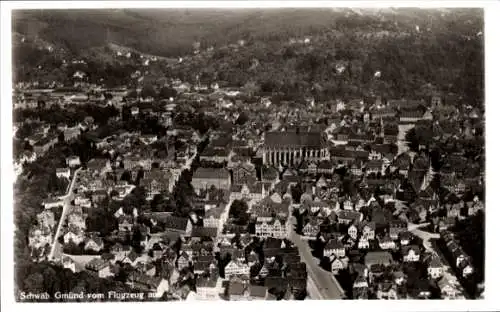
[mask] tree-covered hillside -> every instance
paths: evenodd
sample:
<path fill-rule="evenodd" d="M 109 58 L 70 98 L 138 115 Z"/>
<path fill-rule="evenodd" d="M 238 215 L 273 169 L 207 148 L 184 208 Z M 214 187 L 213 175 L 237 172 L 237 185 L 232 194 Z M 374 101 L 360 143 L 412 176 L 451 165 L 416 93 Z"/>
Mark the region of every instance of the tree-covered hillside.
<path fill-rule="evenodd" d="M 429 94 L 434 90 L 462 94 L 468 103 L 483 103 L 484 71 L 483 16 L 481 9 L 438 9 L 434 10 L 414 9 L 323 9 L 252 9 L 238 10 L 221 9 L 129 10 L 15 11 L 13 26 L 15 32 L 53 45 L 58 48 L 51 53 L 15 44 L 14 62 L 18 81 L 28 77 L 62 77 L 73 74 L 61 66 L 59 51 L 64 51 L 65 57 L 75 55 L 88 57 L 93 65 L 86 69 L 96 81 L 112 73 L 126 82 L 133 69 L 130 65 L 110 60 L 108 44 L 113 43 L 132 48 L 143 53 L 184 58 L 184 63 L 149 71 L 158 76 L 177 76 L 192 82 L 198 78 L 208 81 L 215 79 L 242 86 L 248 84 L 262 91 L 309 94 L 319 97 L 357 97 L 369 95 L 380 95 L 388 97 L 416 97 Z M 234 47 L 238 40 L 245 40 L 244 46 Z M 193 57 L 195 47 L 202 52 Z"/>

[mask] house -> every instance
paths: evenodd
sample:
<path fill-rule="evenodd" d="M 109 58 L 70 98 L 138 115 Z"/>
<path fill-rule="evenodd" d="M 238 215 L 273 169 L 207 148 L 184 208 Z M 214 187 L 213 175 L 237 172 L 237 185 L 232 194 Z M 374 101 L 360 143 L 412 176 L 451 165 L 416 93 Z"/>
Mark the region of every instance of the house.
<path fill-rule="evenodd" d="M 255 225 L 255 234 L 260 237 L 266 237 L 287 238 L 287 232 L 286 223 L 284 219 L 278 218 L 274 218 L 268 221 L 266 220 L 260 220 L 258 219 Z"/>
<path fill-rule="evenodd" d="M 364 287 L 360 288 L 354 288 L 352 291 L 352 293 L 353 299 L 358 300 L 365 300 L 369 299 L 369 288 L 367 287 Z"/>
<path fill-rule="evenodd" d="M 141 142 L 147 145 L 149 145 L 157 141 L 158 139 L 157 135 L 151 134 L 149 135 L 141 135 L 139 138 Z"/>
<path fill-rule="evenodd" d="M 230 151 L 226 149 L 218 149 L 210 147 L 207 147 L 200 155 L 200 161 L 214 162 L 219 163 L 225 163 L 229 161 L 230 153 Z"/>
<path fill-rule="evenodd" d="M 66 158 L 66 163 L 69 168 L 72 168 L 77 167 L 81 165 L 80 158 L 79 156 L 71 156 Z"/>
<path fill-rule="evenodd" d="M 372 161 L 368 161 L 365 166 L 365 171 L 367 175 L 376 174 L 382 174 L 384 169 L 382 160 L 370 160 Z"/>
<path fill-rule="evenodd" d="M 134 224 L 134 221 L 132 217 L 131 216 L 118 214 L 119 211 L 120 213 L 120 209 L 122 210 L 122 208 L 121 207 L 115 214 L 115 218 L 116 216 L 118 219 L 118 228 L 119 232 L 129 232 L 131 231 Z"/>
<path fill-rule="evenodd" d="M 56 223 L 55 222 L 55 217 L 53 212 L 49 210 L 45 210 L 38 214 L 37 215 L 37 219 L 38 225 L 42 227 L 46 227 L 50 229 L 53 229 Z"/>
<path fill-rule="evenodd" d="M 333 163 L 329 160 L 321 160 L 316 169 L 316 172 L 320 174 L 333 174 L 335 167 Z"/>
<path fill-rule="evenodd" d="M 163 218 L 164 227 L 166 232 L 174 233 L 182 235 L 190 235 L 192 231 L 192 224 L 189 220 L 188 218 L 171 216 L 167 216 L 166 218 Z"/>
<path fill-rule="evenodd" d="M 431 294 L 430 286 L 429 281 L 428 281 L 424 279 L 420 279 L 416 281 L 414 289 L 412 295 L 416 298 L 422 299 L 426 299 L 430 298 Z"/>
<path fill-rule="evenodd" d="M 380 107 L 375 109 L 371 111 L 372 119 L 373 120 L 378 120 L 386 118 L 392 118 L 396 116 L 396 112 L 393 107 L 385 106 L 384 107 Z"/>
<path fill-rule="evenodd" d="M 33 248 L 40 248 L 48 244 L 52 244 L 52 240 L 53 236 L 51 230 L 47 227 L 35 226 L 30 229 L 28 240 L 29 240 L 29 246 Z"/>
<path fill-rule="evenodd" d="M 408 176 L 408 172 L 411 164 L 411 158 L 409 154 L 407 153 L 402 153 L 395 158 L 393 162 L 393 165 L 399 170 L 399 174 L 400 174 L 404 176 Z"/>
<path fill-rule="evenodd" d="M 71 270 L 74 274 L 76 271 L 76 265 L 75 261 L 71 258 L 67 256 L 64 256 L 62 260 L 63 268 Z"/>
<path fill-rule="evenodd" d="M 169 281 L 161 277 L 153 277 L 143 273 L 135 272 L 128 276 L 126 284 L 130 286 L 134 290 L 142 292 L 147 293 L 149 298 L 161 298 L 164 294 L 170 290 Z"/>
<path fill-rule="evenodd" d="M 70 226 L 69 230 L 63 237 L 64 243 L 67 244 L 71 242 L 72 242 L 76 245 L 78 245 L 84 241 L 84 233 L 81 229 L 74 227 Z"/>
<path fill-rule="evenodd" d="M 478 211 L 483 210 L 484 210 L 484 204 L 480 201 L 476 197 L 474 201 L 470 202 L 467 203 L 467 215 L 469 216 L 477 214 Z"/>
<path fill-rule="evenodd" d="M 391 282 L 384 282 L 380 284 L 379 285 L 377 292 L 377 299 L 393 300 L 397 300 L 398 298 L 397 292 Z"/>
<path fill-rule="evenodd" d="M 236 301 L 247 300 L 248 294 L 247 288 L 248 286 L 246 284 L 239 281 L 230 281 L 227 289 L 227 293 L 230 301 Z"/>
<path fill-rule="evenodd" d="M 99 203 L 105 199 L 108 195 L 108 192 L 104 189 L 97 189 L 99 190 L 95 190 L 91 195 L 91 199 L 93 203 Z"/>
<path fill-rule="evenodd" d="M 223 206 L 220 205 L 218 206 L 210 209 L 206 211 L 205 210 L 205 215 L 203 219 L 203 226 L 209 228 L 217 228 L 219 225 Z"/>
<path fill-rule="evenodd" d="M 250 181 L 256 181 L 256 175 L 255 166 L 252 164 L 247 162 L 245 163 L 240 163 L 233 167 L 233 183 L 238 185 L 247 183 Z"/>
<path fill-rule="evenodd" d="M 432 256 L 430 261 L 429 261 L 427 270 L 429 277 L 433 278 L 431 279 L 436 279 L 440 278 L 443 274 L 443 266 L 441 262 L 437 256 Z"/>
<path fill-rule="evenodd" d="M 84 249 L 87 251 L 99 252 L 100 251 L 103 249 L 103 242 L 102 238 L 95 236 L 94 236 L 85 240 L 85 244 Z"/>
<path fill-rule="evenodd" d="M 387 266 L 393 263 L 393 259 L 391 254 L 389 252 L 385 251 L 369 251 L 365 256 L 365 263 L 366 267 L 371 268 L 371 266 L 376 265 L 380 265 Z"/>
<path fill-rule="evenodd" d="M 36 153 L 28 150 L 24 150 L 26 151 L 23 151 L 19 158 L 19 163 L 23 164 L 27 163 L 31 163 L 35 161 L 37 158 L 37 157 Z"/>
<path fill-rule="evenodd" d="M 94 259 L 87 263 L 85 267 L 89 273 L 94 275 L 100 278 L 106 278 L 113 275 L 111 272 L 110 267 L 110 263 L 100 258 L 94 258 Z"/>
<path fill-rule="evenodd" d="M 363 168 L 362 161 L 357 161 L 359 160 L 355 161 L 351 164 L 350 171 L 354 176 L 361 176 L 363 173 Z"/>
<path fill-rule="evenodd" d="M 420 109 L 415 109 L 405 108 L 400 112 L 399 121 L 401 123 L 415 123 L 423 118 L 425 111 L 424 111 Z"/>
<path fill-rule="evenodd" d="M 387 249 L 394 250 L 396 247 L 396 245 L 394 241 L 389 235 L 382 236 L 384 237 L 379 238 L 379 245 L 382 250 L 389 250 Z"/>
<path fill-rule="evenodd" d="M 192 258 L 189 254 L 185 252 L 181 252 L 177 259 L 177 266 L 179 270 L 181 270 L 186 267 L 188 267 L 192 259 Z"/>
<path fill-rule="evenodd" d="M 216 238 L 217 234 L 217 227 L 203 227 L 195 226 L 197 227 L 193 227 L 191 233 L 191 237 L 193 241 L 205 240 L 209 239 L 213 241 Z"/>
<path fill-rule="evenodd" d="M 358 229 L 356 225 L 352 224 L 351 224 L 348 229 L 348 234 L 352 239 L 356 240 L 358 236 Z"/>
<path fill-rule="evenodd" d="M 413 237 L 411 233 L 412 232 L 405 231 L 404 232 L 400 232 L 399 235 L 400 244 L 403 246 L 405 246 L 409 244 Z"/>
<path fill-rule="evenodd" d="M 462 276 L 465 278 L 466 278 L 471 275 L 474 271 L 474 269 L 470 263 L 470 261 L 471 260 L 467 259 L 464 261 L 460 262 L 459 266 L 458 264 L 458 269 L 462 272 Z"/>
<path fill-rule="evenodd" d="M 150 251 L 152 254 L 152 258 L 156 259 L 160 258 L 163 254 L 166 248 L 165 249 L 164 244 L 161 244 L 158 242 L 154 243 L 153 244 L 153 245 L 150 250 Z M 150 243 L 152 242 L 151 240 Z"/>
<path fill-rule="evenodd" d="M 115 243 L 111 248 L 110 251 L 114 256 L 115 254 L 115 258 L 119 259 L 123 259 L 130 251 L 130 246 L 128 245 L 123 245 L 119 243 Z"/>
<path fill-rule="evenodd" d="M 107 172 L 111 171 L 111 165 L 109 161 L 109 160 L 102 158 L 94 158 L 87 162 L 87 169 L 90 173 L 95 174 L 102 175 L 106 173 Z"/>
<path fill-rule="evenodd" d="M 196 193 L 199 194 L 203 190 L 210 189 L 211 186 L 213 186 L 217 189 L 230 190 L 231 183 L 231 179 L 230 174 L 227 170 L 219 168 L 205 168 L 199 167 L 193 174 L 191 183 Z"/>
<path fill-rule="evenodd" d="M 139 113 L 139 108 L 135 106 L 131 108 L 131 115 L 133 116 L 137 116 Z"/>
<path fill-rule="evenodd" d="M 400 220 L 393 220 L 395 221 L 391 221 L 389 225 L 389 234 L 391 238 L 391 239 L 395 240 L 399 238 L 400 233 L 405 232 L 407 231 L 408 227 L 408 226 L 407 222 Z"/>
<path fill-rule="evenodd" d="M 238 261 L 231 260 L 226 266 L 224 270 L 225 276 L 226 279 L 231 277 L 232 276 L 249 276 L 250 272 L 250 268 L 248 264 L 242 263 L 236 262 Z"/>
<path fill-rule="evenodd" d="M 132 250 L 120 261 L 125 264 L 129 264 L 134 267 L 140 262 L 139 255 L 133 250 Z"/>
<path fill-rule="evenodd" d="M 63 133 L 64 137 L 65 142 L 69 142 L 77 138 L 81 133 L 80 127 L 77 124 L 77 126 L 69 128 L 64 129 Z"/>
<path fill-rule="evenodd" d="M 366 223 L 361 225 L 361 229 L 362 235 L 363 236 L 370 240 L 373 240 L 375 237 L 375 222 L 368 222 Z"/>
<path fill-rule="evenodd" d="M 408 246 L 404 246 L 401 248 L 401 252 L 403 257 L 403 261 L 406 262 L 418 262 L 420 259 L 420 253 L 421 255 L 420 248 L 416 245 L 410 245 Z"/>
<path fill-rule="evenodd" d="M 320 230 L 320 227 L 318 221 L 315 219 L 310 219 L 308 223 L 303 227 L 302 231 L 304 235 L 305 236 L 311 238 L 316 238 Z"/>
<path fill-rule="evenodd" d="M 140 180 L 140 185 L 144 187 L 146 192 L 146 199 L 152 199 L 156 195 L 172 190 L 173 179 L 173 175 L 168 171 L 161 170 L 157 169 L 153 169 L 155 170 L 148 171 L 144 173 L 144 178 Z"/>
<path fill-rule="evenodd" d="M 406 280 L 406 276 L 405 275 L 402 271 L 398 270 L 393 272 L 393 279 L 395 284 L 399 286 L 403 285 L 404 284 Z"/>
<path fill-rule="evenodd" d="M 255 182 L 250 184 L 236 185 L 231 185 L 231 193 L 230 198 L 234 199 L 245 200 L 250 200 L 254 202 L 257 202 L 261 200 L 268 194 L 267 189 L 265 184 L 261 182 Z"/>
<path fill-rule="evenodd" d="M 362 221 L 362 214 L 358 212 L 354 211 L 346 210 L 342 210 L 337 213 L 338 222 L 341 224 L 349 224 Z"/>
<path fill-rule="evenodd" d="M 331 271 L 333 274 L 337 274 L 339 270 L 345 269 L 344 268 L 344 264 L 337 256 L 333 255 L 330 257 Z"/>
<path fill-rule="evenodd" d="M 458 281 L 454 280 L 450 280 L 447 276 L 445 276 L 439 280 L 437 284 L 441 291 L 441 296 L 445 299 L 459 299 L 457 298 L 461 296 L 461 293 Z"/>
<path fill-rule="evenodd" d="M 267 299 L 268 291 L 267 287 L 263 286 L 255 285 L 251 284 L 248 288 L 248 299 L 251 300 L 265 300 Z"/>
<path fill-rule="evenodd" d="M 362 288 L 366 287 L 367 289 L 368 285 L 369 287 L 367 279 L 363 276 L 362 275 L 358 275 L 358 276 L 355 280 L 352 287 L 355 288 Z"/>
<path fill-rule="evenodd" d="M 203 259 L 198 259 L 193 261 L 193 272 L 196 274 L 200 275 L 211 271 L 212 270 L 217 269 L 216 263 L 214 258 L 209 256 L 204 256 Z"/>
<path fill-rule="evenodd" d="M 33 148 L 35 153 L 38 155 L 42 155 L 44 154 L 55 145 L 58 141 L 58 137 L 56 136 L 48 136 L 46 137 L 45 137 L 41 140 L 35 143 Z"/>
<path fill-rule="evenodd" d="M 359 239 L 358 244 L 358 248 L 361 249 L 367 249 L 371 246 L 370 245 L 368 238 L 365 236 L 361 236 Z"/>
<path fill-rule="evenodd" d="M 351 202 L 350 198 L 348 198 L 344 200 L 342 204 L 343 204 L 344 211 L 345 210 L 353 210 L 353 205 L 354 207 L 352 200 Z"/>
<path fill-rule="evenodd" d="M 276 184 L 279 180 L 279 173 L 275 168 L 267 166 L 263 166 L 261 170 L 261 178 L 262 182 L 265 182 L 273 184 L 272 185 Z"/>
<path fill-rule="evenodd" d="M 56 168 L 56 176 L 59 178 L 65 178 L 69 180 L 70 178 L 70 168 Z"/>
<path fill-rule="evenodd" d="M 222 279 L 218 277 L 217 271 L 206 276 L 199 276 L 196 280 L 196 291 L 198 300 L 219 300 L 220 298 L 219 294 L 221 293 L 222 289 Z"/>
<path fill-rule="evenodd" d="M 327 243 L 324 248 L 323 255 L 324 257 L 328 257 L 333 254 L 334 255 L 338 257 L 345 257 L 345 247 L 342 243 L 335 239 L 330 239 Z"/>
<path fill-rule="evenodd" d="M 156 265 L 152 263 L 144 263 L 139 269 L 139 271 L 143 273 L 148 276 L 152 277 L 156 275 Z"/>

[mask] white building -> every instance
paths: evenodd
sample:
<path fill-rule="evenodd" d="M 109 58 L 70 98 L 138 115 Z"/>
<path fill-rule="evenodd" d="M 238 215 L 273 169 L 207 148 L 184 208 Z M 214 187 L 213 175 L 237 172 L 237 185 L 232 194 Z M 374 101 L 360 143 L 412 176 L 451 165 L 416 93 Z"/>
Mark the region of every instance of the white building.
<path fill-rule="evenodd" d="M 59 178 L 63 178 L 70 179 L 70 169 L 68 168 L 56 168 L 56 176 Z"/>
<path fill-rule="evenodd" d="M 255 232 L 257 236 L 261 237 L 265 237 L 286 238 L 287 234 L 286 222 L 277 218 L 266 220 L 258 219 L 255 226 Z"/>
<path fill-rule="evenodd" d="M 71 168 L 76 167 L 81 165 L 80 159 L 79 156 L 71 156 L 66 158 L 66 164 Z"/>
<path fill-rule="evenodd" d="M 236 276 L 240 275 L 249 276 L 250 272 L 250 268 L 247 264 L 243 263 L 239 263 L 235 261 L 231 260 L 227 265 L 224 270 L 226 280 L 227 279 L 228 279 L 232 276 Z"/>

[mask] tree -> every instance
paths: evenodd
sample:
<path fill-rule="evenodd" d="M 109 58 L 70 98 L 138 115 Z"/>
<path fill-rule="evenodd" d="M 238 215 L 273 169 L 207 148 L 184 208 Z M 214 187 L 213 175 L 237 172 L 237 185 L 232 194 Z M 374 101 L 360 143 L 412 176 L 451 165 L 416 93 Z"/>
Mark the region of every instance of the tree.
<path fill-rule="evenodd" d="M 160 90 L 158 95 L 160 99 L 165 99 L 174 98 L 177 96 L 177 92 L 174 88 L 170 87 L 162 87 Z"/>
<path fill-rule="evenodd" d="M 163 207 L 164 205 L 163 194 L 156 194 L 151 201 L 150 205 L 152 211 L 165 211 L 161 208 L 165 208 Z"/>
<path fill-rule="evenodd" d="M 53 171 L 49 176 L 47 188 L 49 193 L 64 192 L 67 185 L 68 184 L 66 180 L 62 178 L 58 178 L 55 171 Z"/>
<path fill-rule="evenodd" d="M 141 253 L 142 253 L 143 248 L 141 245 L 141 241 L 145 238 L 143 235 L 143 234 L 138 227 L 137 227 L 133 229 L 133 231 L 131 239 L 131 245 L 135 250 L 136 252 Z"/>
<path fill-rule="evenodd" d="M 64 143 L 65 141 L 65 139 L 64 132 L 59 132 L 58 135 L 58 142 L 60 143 Z"/>
<path fill-rule="evenodd" d="M 139 95 L 138 94 L 136 90 L 137 89 L 133 89 L 131 90 L 127 93 L 126 98 L 135 99 L 137 99 Z"/>
<path fill-rule="evenodd" d="M 235 223 L 239 225 L 244 225 L 248 224 L 249 218 L 248 210 L 248 206 L 246 202 L 241 200 L 235 200 L 231 205 L 229 212 L 229 216 L 235 219 Z"/>
<path fill-rule="evenodd" d="M 302 195 L 304 192 L 304 188 L 302 184 L 300 182 L 295 185 L 291 187 L 291 192 L 292 198 L 295 203 L 300 203 L 300 199 Z"/>
<path fill-rule="evenodd" d="M 238 125 L 244 125 L 249 119 L 248 115 L 244 112 L 241 112 L 235 122 Z"/>
<path fill-rule="evenodd" d="M 140 96 L 145 99 L 146 98 L 150 97 L 155 98 L 157 94 L 153 86 L 149 84 L 147 84 L 142 88 Z"/>
<path fill-rule="evenodd" d="M 118 191 L 114 189 L 110 192 L 110 197 L 112 198 L 119 195 Z"/>
<path fill-rule="evenodd" d="M 23 147 L 25 151 L 26 150 L 29 151 L 33 151 L 33 147 L 30 143 L 29 140 L 25 140 L 24 143 Z"/>
<path fill-rule="evenodd" d="M 97 210 L 93 210 L 88 216 L 86 220 L 86 226 L 88 231 L 101 233 L 101 235 L 106 236 L 118 228 L 117 221 L 113 214 L 114 211 Z"/>
<path fill-rule="evenodd" d="M 44 292 L 44 277 L 41 273 L 37 272 L 36 273 L 30 274 L 23 282 L 24 290 L 34 293 L 40 293 Z"/>
<path fill-rule="evenodd" d="M 106 100 L 108 101 L 113 99 L 113 95 L 111 93 L 107 92 L 105 92 L 104 95 L 105 100 Z"/>
<path fill-rule="evenodd" d="M 476 270 L 476 275 L 481 283 L 484 279 L 485 245 L 485 214 L 479 210 L 477 214 L 459 222 L 456 227 L 456 234 L 461 246 L 462 246 L 467 254 L 471 256 L 473 264 Z"/>

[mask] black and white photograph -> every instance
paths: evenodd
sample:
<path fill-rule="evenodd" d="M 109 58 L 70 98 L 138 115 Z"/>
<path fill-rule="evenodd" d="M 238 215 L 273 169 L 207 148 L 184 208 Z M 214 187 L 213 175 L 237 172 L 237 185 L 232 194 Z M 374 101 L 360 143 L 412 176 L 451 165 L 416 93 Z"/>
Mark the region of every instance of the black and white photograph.
<path fill-rule="evenodd" d="M 18 8 L 10 10 L 9 51 L 11 58 L 9 89 L 1 89 L 12 103 L 2 102 L 2 112 L 12 112 L 5 145 L 11 144 L 10 167 L 13 175 L 2 174 L 2 183 L 12 187 L 12 207 L 2 207 L 2 216 L 12 214 L 12 226 L 1 233 L 12 236 L 12 253 L 13 288 L 1 291 L 18 303 L 154 302 L 183 301 L 426 300 L 484 300 L 486 263 L 485 90 L 485 9 L 481 7 L 391 7 L 335 7 L 230 7 L 164 7 L 124 8 L 112 8 Z"/>

